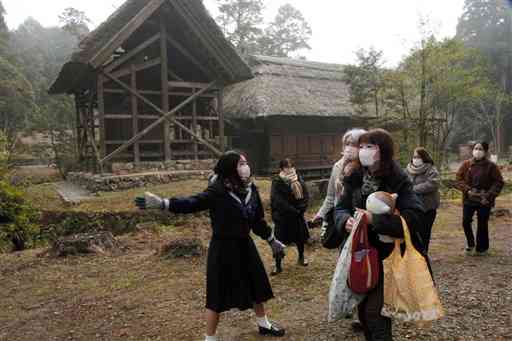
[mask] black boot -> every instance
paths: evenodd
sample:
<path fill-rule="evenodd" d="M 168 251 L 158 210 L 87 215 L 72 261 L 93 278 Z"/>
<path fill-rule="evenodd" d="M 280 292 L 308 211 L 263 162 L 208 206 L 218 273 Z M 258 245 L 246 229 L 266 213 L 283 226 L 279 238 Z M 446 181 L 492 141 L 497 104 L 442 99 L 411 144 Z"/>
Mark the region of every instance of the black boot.
<path fill-rule="evenodd" d="M 273 276 L 277 275 L 282 272 L 282 258 L 276 258 L 275 261 L 275 267 L 271 273 L 271 276 Z"/>

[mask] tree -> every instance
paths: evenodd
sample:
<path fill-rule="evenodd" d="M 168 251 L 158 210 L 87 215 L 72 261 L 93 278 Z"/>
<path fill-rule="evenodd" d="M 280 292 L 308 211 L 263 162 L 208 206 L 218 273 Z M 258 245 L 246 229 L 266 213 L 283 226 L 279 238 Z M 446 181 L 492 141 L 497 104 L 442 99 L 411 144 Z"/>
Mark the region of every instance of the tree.
<path fill-rule="evenodd" d="M 477 48 L 489 58 L 489 74 L 506 96 L 512 95 L 512 13 L 510 9 L 510 2 L 505 0 L 465 0 L 464 12 L 459 21 L 457 28 L 457 38 L 463 41 L 466 46 Z M 504 148 L 505 130 L 512 129 L 512 103 L 506 101 L 499 106 L 504 118 L 500 120 L 501 126 L 497 127 L 497 135 L 496 148 L 498 153 L 503 152 Z M 477 104 L 476 111 L 480 111 L 481 107 Z M 512 138 L 508 141 L 512 142 Z"/>
<path fill-rule="evenodd" d="M 1 0 L 0 1 L 0 56 L 4 56 L 7 49 L 8 39 L 8 35 L 9 33 L 8 28 L 6 24 L 4 16 L 6 12 L 1 1 Z"/>
<path fill-rule="evenodd" d="M 350 65 L 344 68 L 345 80 L 349 85 L 350 89 L 350 100 L 359 114 L 372 114 L 378 117 L 380 113 L 381 92 L 383 84 L 383 77 L 384 71 L 382 65 L 383 52 L 370 47 L 368 51 L 361 49 L 356 52 L 358 61 L 357 65 Z"/>
<path fill-rule="evenodd" d="M 260 39 L 259 44 L 261 53 L 273 56 L 285 57 L 289 57 L 291 53 L 306 49 L 311 49 L 308 42 L 312 35 L 312 31 L 310 26 L 303 16 L 301 12 L 290 4 L 285 4 L 279 8 L 278 13 L 274 20 L 265 30 L 265 34 Z"/>
<path fill-rule="evenodd" d="M 264 6 L 263 0 L 218 0 L 220 14 L 217 19 L 225 34 L 230 41 L 241 54 L 251 54 L 258 50 L 257 45 L 262 33 L 261 25 L 263 21 L 262 13 Z"/>
<path fill-rule="evenodd" d="M 62 25 L 62 29 L 68 32 L 79 39 L 83 38 L 89 31 L 88 25 L 92 21 L 86 16 L 85 12 L 76 9 L 72 7 L 67 7 L 59 16 L 59 20 Z"/>

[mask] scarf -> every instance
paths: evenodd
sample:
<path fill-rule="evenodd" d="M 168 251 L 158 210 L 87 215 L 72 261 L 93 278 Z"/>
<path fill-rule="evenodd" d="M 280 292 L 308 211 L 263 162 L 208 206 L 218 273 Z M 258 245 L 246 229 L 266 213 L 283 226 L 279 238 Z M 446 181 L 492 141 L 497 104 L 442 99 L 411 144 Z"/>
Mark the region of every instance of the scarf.
<path fill-rule="evenodd" d="M 422 174 L 426 172 L 431 165 L 432 164 L 426 163 L 425 162 L 422 166 L 418 167 L 414 165 L 411 163 L 410 162 L 407 166 L 407 170 L 409 174 L 414 175 Z"/>
<path fill-rule="evenodd" d="M 293 168 L 288 171 L 281 171 L 279 175 L 286 183 L 290 185 L 293 194 L 295 198 L 295 199 L 299 200 L 304 198 L 303 190 L 301 185 L 298 179 L 298 176 L 295 169 Z"/>

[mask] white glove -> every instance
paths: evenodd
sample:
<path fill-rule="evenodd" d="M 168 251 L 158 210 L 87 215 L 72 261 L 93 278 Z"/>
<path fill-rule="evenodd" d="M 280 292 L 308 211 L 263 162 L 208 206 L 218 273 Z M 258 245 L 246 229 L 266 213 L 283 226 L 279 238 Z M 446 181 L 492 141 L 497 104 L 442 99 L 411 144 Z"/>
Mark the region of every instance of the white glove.
<path fill-rule="evenodd" d="M 145 192 L 143 197 L 137 197 L 135 200 L 135 205 L 141 209 L 164 209 L 168 208 L 169 204 L 168 205 L 168 200 L 165 200 L 154 194 L 150 192 Z"/>

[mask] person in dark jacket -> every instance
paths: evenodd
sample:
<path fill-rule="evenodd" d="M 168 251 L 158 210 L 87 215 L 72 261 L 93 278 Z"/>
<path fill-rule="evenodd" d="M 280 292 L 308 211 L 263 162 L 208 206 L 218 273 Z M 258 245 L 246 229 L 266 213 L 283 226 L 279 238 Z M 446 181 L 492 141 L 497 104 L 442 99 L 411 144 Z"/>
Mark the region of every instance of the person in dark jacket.
<path fill-rule="evenodd" d="M 383 235 L 395 238 L 403 238 L 403 231 L 401 219 L 398 215 L 386 214 L 371 214 L 365 210 L 366 200 L 371 193 L 382 191 L 398 194 L 396 207 L 409 226 L 413 243 L 417 250 L 427 258 L 422 237 L 423 230 L 424 207 L 414 191 L 411 181 L 408 176 L 393 160 L 394 151 L 392 138 L 388 132 L 382 129 L 374 129 L 360 137 L 359 159 L 363 168 L 349 176 L 344 178 L 344 193 L 336 207 L 336 225 L 338 230 L 346 239 L 355 222 L 354 216 L 357 210 L 367 215 L 369 224 L 369 242 L 378 250 L 381 271 L 377 286 L 368 292 L 366 297 L 358 306 L 358 314 L 363 327 L 366 340 L 392 340 L 392 330 L 391 319 L 381 315 L 381 310 L 383 306 L 383 283 L 382 260 L 388 257 L 393 250 L 394 244 L 381 241 L 378 235 Z"/>
<path fill-rule="evenodd" d="M 258 189 L 251 180 L 249 166 L 244 155 L 232 151 L 221 156 L 214 170 L 217 178 L 211 180 L 207 189 L 203 192 L 187 198 L 162 199 L 153 194 L 147 192 L 144 197 L 136 197 L 136 204 L 140 209 L 151 208 L 160 209 L 183 214 L 209 210 L 213 233 L 208 250 L 206 301 L 207 317 L 206 340 L 217 340 L 215 336 L 220 314 L 233 308 L 244 310 L 251 308 L 255 310 L 259 333 L 264 335 L 283 336 L 286 331 L 267 319 L 263 303 L 274 297 L 265 269 L 250 234 L 251 230 L 269 243 L 275 256 L 283 255 L 285 246 L 274 237 L 271 229 L 264 219 L 264 211 Z"/>
<path fill-rule="evenodd" d="M 474 145 L 472 158 L 463 162 L 456 175 L 456 187 L 463 192 L 463 226 L 467 242 L 465 252 L 469 255 L 486 255 L 489 248 L 489 240 L 488 225 L 491 209 L 495 203 L 495 199 L 500 193 L 504 185 L 504 181 L 501 173 L 497 165 L 488 159 L 489 144 L 485 142 L 479 142 Z M 475 211 L 477 214 L 477 228 L 476 245 L 472 227 L 472 222 Z"/>
<path fill-rule="evenodd" d="M 298 253 L 298 264 L 307 267 L 308 263 L 304 255 L 304 247 L 306 242 L 309 238 L 309 234 L 307 224 L 304 215 L 308 205 L 309 195 L 305 182 L 297 173 L 293 163 L 290 159 L 285 159 L 280 162 L 280 173 L 273 178 L 271 190 L 271 205 L 272 219 L 275 225 L 275 230 L 276 238 L 287 245 L 294 243 L 297 247 Z M 282 272 L 282 259 L 276 258 L 275 270 L 271 273 L 275 275 Z"/>
<path fill-rule="evenodd" d="M 440 194 L 439 190 L 440 180 L 440 176 L 438 171 L 434 164 L 433 160 L 424 147 L 417 147 L 414 151 L 411 161 L 407 166 L 406 170 L 412 181 L 414 191 L 422 201 L 426 212 L 425 215 L 425 223 L 424 234 L 422 237 L 425 244 L 425 250 L 428 252 L 429 245 L 431 237 L 432 228 L 436 218 L 438 208 L 440 204 Z"/>

